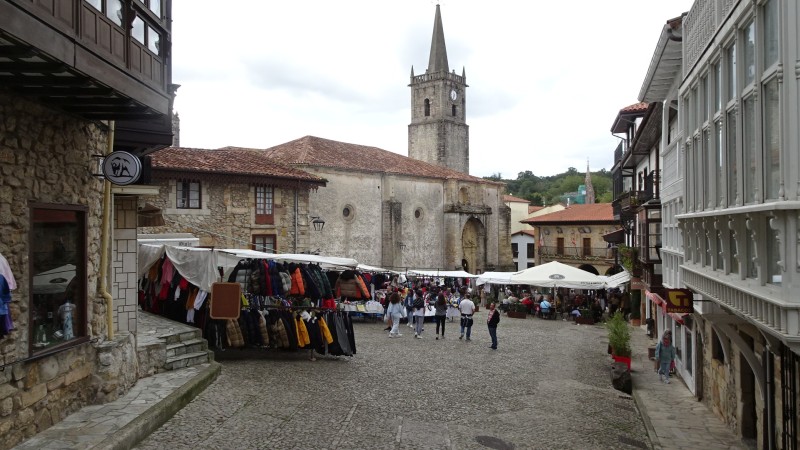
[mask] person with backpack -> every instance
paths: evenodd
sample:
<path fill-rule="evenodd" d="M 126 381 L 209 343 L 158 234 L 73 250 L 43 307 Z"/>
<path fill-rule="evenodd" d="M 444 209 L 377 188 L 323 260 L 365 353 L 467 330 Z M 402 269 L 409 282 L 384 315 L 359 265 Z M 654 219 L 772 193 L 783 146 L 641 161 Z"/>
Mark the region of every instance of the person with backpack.
<path fill-rule="evenodd" d="M 492 343 L 490 347 L 491 349 L 496 350 L 498 345 L 497 340 L 497 327 L 499 323 L 500 319 L 500 313 L 495 308 L 495 303 L 490 303 L 488 309 L 488 313 L 487 322 L 488 328 Z"/>

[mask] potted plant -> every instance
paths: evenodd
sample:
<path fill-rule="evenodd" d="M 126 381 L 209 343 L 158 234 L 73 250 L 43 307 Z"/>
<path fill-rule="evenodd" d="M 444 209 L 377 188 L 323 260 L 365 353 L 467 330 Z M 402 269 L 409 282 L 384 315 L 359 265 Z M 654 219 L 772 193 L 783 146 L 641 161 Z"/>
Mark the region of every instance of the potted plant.
<path fill-rule="evenodd" d="M 527 317 L 528 313 L 526 305 L 525 305 L 520 302 L 513 302 L 509 305 L 509 309 L 507 315 L 511 318 L 519 318 L 524 319 Z"/>
<path fill-rule="evenodd" d="M 579 308 L 578 310 L 581 316 L 575 317 L 575 323 L 582 325 L 594 325 L 594 319 L 591 310 L 584 308 Z"/>
<path fill-rule="evenodd" d="M 630 372 L 631 354 L 631 339 L 630 330 L 621 312 L 616 312 L 605 324 L 608 334 L 609 344 L 612 351 L 612 358 L 617 362 L 625 362 Z"/>

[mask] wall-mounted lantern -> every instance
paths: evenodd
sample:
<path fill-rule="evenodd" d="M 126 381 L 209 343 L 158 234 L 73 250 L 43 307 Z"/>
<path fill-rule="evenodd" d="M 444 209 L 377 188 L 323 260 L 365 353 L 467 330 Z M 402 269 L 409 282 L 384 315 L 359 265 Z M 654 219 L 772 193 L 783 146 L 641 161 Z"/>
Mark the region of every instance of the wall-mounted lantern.
<path fill-rule="evenodd" d="M 325 223 L 325 222 L 321 217 L 317 216 L 311 216 L 311 222 L 313 227 L 315 231 L 322 231 L 324 227 Z"/>

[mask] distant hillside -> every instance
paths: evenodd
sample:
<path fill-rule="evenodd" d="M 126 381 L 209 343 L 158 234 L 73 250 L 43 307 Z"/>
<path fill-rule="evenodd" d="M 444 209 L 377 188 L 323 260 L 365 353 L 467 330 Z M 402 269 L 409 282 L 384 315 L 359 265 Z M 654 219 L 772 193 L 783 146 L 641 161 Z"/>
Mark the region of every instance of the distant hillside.
<path fill-rule="evenodd" d="M 566 172 L 558 175 L 538 177 L 530 171 L 520 172 L 515 180 L 502 179 L 500 173 L 484 178 L 488 180 L 506 182 L 507 186 L 507 193 L 516 197 L 527 199 L 534 205 L 543 206 L 559 203 L 561 196 L 567 193 L 577 191 L 578 186 L 584 184 L 585 173 L 578 172 L 575 168 L 570 167 Z M 604 169 L 590 174 L 595 193 L 595 203 L 609 203 L 613 200 L 612 183 L 611 173 Z"/>

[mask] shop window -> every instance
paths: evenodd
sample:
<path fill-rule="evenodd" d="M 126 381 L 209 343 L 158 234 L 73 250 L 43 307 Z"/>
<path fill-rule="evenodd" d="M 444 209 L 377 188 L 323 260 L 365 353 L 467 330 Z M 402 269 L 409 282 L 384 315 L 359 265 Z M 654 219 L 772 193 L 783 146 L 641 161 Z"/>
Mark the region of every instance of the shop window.
<path fill-rule="evenodd" d="M 719 337 L 715 331 L 712 331 L 712 359 L 716 360 L 725 365 L 725 355 L 722 343 Z"/>
<path fill-rule="evenodd" d="M 195 181 L 179 180 L 176 185 L 176 207 L 179 209 L 201 209 L 201 186 L 199 182 Z"/>
<path fill-rule="evenodd" d="M 258 251 L 269 253 L 276 253 L 276 235 L 271 235 L 264 234 L 260 235 L 252 235 L 252 249 Z"/>
<path fill-rule="evenodd" d="M 274 188 L 270 186 L 255 186 L 255 224 L 274 224 Z"/>
<path fill-rule="evenodd" d="M 30 261 L 32 272 L 29 342 L 31 354 L 47 353 L 85 341 L 86 331 L 87 287 L 87 216 L 88 208 L 79 206 L 72 207 L 63 205 L 38 205 L 31 206 Z"/>

